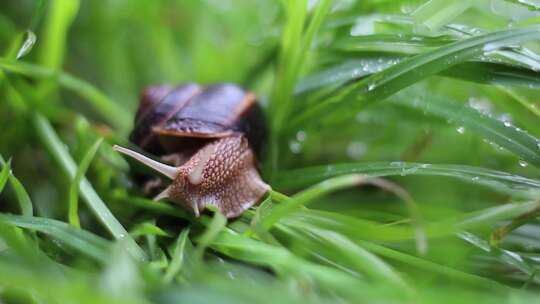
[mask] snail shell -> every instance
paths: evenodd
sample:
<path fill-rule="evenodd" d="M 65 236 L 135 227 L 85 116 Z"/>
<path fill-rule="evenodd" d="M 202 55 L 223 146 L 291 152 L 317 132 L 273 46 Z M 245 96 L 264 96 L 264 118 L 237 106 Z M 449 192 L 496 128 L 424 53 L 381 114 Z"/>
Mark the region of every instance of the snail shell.
<path fill-rule="evenodd" d="M 257 167 L 257 157 L 261 157 L 267 131 L 263 113 L 253 93 L 247 92 L 233 84 L 218 84 L 202 87 L 196 84 L 191 83 L 175 87 L 167 86 L 157 86 L 148 88 L 143 92 L 135 120 L 135 126 L 130 136 L 130 140 L 144 151 L 159 156 L 163 162 L 173 160 L 174 166 L 153 160 L 139 153 L 117 146 L 115 150 L 128 155 L 171 179 L 172 183 L 159 194 L 155 199 L 167 198 L 190 210 L 197 216 L 209 205 L 214 205 L 228 218 L 236 217 L 258 202 L 270 188 L 260 177 Z"/>

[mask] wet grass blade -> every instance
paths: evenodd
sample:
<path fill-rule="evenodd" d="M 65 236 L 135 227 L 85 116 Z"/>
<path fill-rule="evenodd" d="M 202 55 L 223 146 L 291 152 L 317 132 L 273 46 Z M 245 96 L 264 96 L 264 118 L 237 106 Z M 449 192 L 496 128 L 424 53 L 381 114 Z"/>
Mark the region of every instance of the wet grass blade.
<path fill-rule="evenodd" d="M 442 76 L 447 76 L 458 79 L 485 84 L 495 84 L 533 89 L 540 89 L 540 74 L 531 69 L 500 63 L 496 63 L 480 61 L 471 61 L 458 64 L 438 74 Z M 300 94 L 331 85 L 342 85 L 349 81 L 361 78 L 381 71 L 407 58 L 406 56 L 383 56 L 376 58 L 369 58 L 350 60 L 330 67 L 314 74 L 307 76 L 298 83 L 295 89 L 295 94 Z"/>
<path fill-rule="evenodd" d="M 404 34 L 399 36 L 386 34 L 375 34 L 371 35 L 349 37 L 339 40 L 332 44 L 332 50 L 356 53 L 369 53 L 373 52 L 379 55 L 386 53 L 399 54 L 407 55 L 405 54 L 415 55 L 419 53 L 435 49 L 436 48 L 456 41 L 455 38 L 448 36 L 433 37 L 410 34 Z"/>
<path fill-rule="evenodd" d="M 486 52 L 494 51 L 506 45 L 514 43 L 521 43 L 540 38 L 540 25 L 535 25 L 524 28 L 507 30 L 474 37 L 453 43 L 412 57 L 392 66 L 387 69 L 341 89 L 336 95 L 327 99 L 312 107 L 307 109 L 292 121 L 289 127 L 294 129 L 311 121 L 318 121 L 323 117 L 329 117 L 329 113 L 345 115 L 343 111 L 350 113 L 356 113 L 355 109 L 358 109 L 367 105 L 381 100 L 421 80 Z"/>
<path fill-rule="evenodd" d="M 392 99 L 396 104 L 405 106 L 433 115 L 439 116 L 460 126 L 463 126 L 477 134 L 483 138 L 500 146 L 513 153 L 522 160 L 540 168 L 540 140 L 531 135 L 525 131 L 515 127 L 509 123 L 500 121 L 489 116 L 480 113 L 474 109 L 450 101 L 443 97 L 434 95 L 425 95 L 426 100 L 419 100 L 417 97 L 404 93 Z"/>
<path fill-rule="evenodd" d="M 323 166 L 319 166 L 285 171 L 279 175 L 279 178 L 274 186 L 276 188 L 296 188 L 306 186 L 336 176 L 356 173 L 371 176 L 405 176 L 416 175 L 439 176 L 446 176 L 460 179 L 470 183 L 478 184 L 489 187 L 494 190 L 512 194 L 519 194 L 527 196 L 536 196 L 540 190 L 540 181 L 504 172 L 475 167 L 459 165 L 437 164 L 428 164 L 401 162 L 370 162 L 368 163 L 347 163 Z"/>
<path fill-rule="evenodd" d="M 539 270 L 531 265 L 531 260 L 522 256 L 515 252 L 490 246 L 487 241 L 483 240 L 477 236 L 472 233 L 468 232 L 462 232 L 458 234 L 458 237 L 480 249 L 480 250 L 489 254 L 495 257 L 498 261 L 502 263 L 518 269 L 523 272 L 529 276 L 533 275 Z"/>
<path fill-rule="evenodd" d="M 270 102 L 268 110 L 272 116 L 271 125 L 272 130 L 270 137 L 269 165 L 271 172 L 275 173 L 277 168 L 279 152 L 278 147 L 278 134 L 282 129 L 286 119 L 292 108 L 292 99 L 295 83 L 296 83 L 315 35 L 319 29 L 324 19 L 331 8 L 332 0 L 325 0 L 319 1 L 314 11 L 313 16 L 304 34 L 304 25 L 307 15 L 307 0 L 293 0 L 283 2 L 287 16 L 287 22 L 283 30 L 276 79 L 273 89 L 271 93 Z"/>
<path fill-rule="evenodd" d="M 531 89 L 540 89 L 540 73 L 536 72 L 532 70 L 516 66 L 506 64 L 483 62 L 465 62 L 442 72 L 441 75 L 484 84 L 494 84 L 508 86 L 512 86 Z"/>
<path fill-rule="evenodd" d="M 78 214 L 78 197 L 81 181 L 90 165 L 104 138 L 100 138 L 91 146 L 84 156 L 76 171 L 75 177 L 71 183 L 69 190 L 68 220 L 70 224 L 77 228 L 80 228 L 80 222 Z"/>
<path fill-rule="evenodd" d="M 434 31 L 451 21 L 473 5 L 474 1 L 458 1 L 434 0 L 430 0 L 423 4 L 412 13 L 412 17 L 413 17 L 419 30 L 430 31 Z"/>

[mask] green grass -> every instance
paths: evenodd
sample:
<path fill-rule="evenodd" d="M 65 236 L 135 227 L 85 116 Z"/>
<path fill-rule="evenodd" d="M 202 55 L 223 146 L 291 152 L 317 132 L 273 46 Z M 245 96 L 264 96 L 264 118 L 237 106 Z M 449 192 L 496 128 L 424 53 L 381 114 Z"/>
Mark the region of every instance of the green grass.
<path fill-rule="evenodd" d="M 7 0 L 0 9 L 0 206 L 0 303 L 360 303 L 365 302 L 420 303 L 493 302 L 532 303 L 540 293 L 540 101 L 540 1 L 503 0 L 453 1 L 425 0 L 149 1 Z M 233 81 L 257 93 L 266 113 L 271 135 L 262 161 L 263 175 L 274 189 L 259 206 L 246 211 L 239 219 L 227 221 L 221 214 L 210 211 L 199 218 L 168 202 L 154 202 L 144 197 L 131 179 L 129 164 L 110 147 L 115 144 L 126 145 L 140 91 L 149 84 L 188 82 L 206 83 Z"/>

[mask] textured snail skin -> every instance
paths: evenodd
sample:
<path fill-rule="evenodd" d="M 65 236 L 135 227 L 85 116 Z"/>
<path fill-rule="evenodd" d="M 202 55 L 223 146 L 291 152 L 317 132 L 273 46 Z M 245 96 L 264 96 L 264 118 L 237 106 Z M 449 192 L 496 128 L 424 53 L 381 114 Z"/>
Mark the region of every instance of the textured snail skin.
<path fill-rule="evenodd" d="M 159 164 L 152 160 L 135 152 L 119 147 L 117 150 L 162 173 L 166 170 L 167 176 L 173 180 L 155 199 L 166 198 L 190 210 L 197 216 L 208 206 L 213 205 L 228 218 L 240 216 L 246 209 L 258 203 L 270 187 L 262 180 L 257 168 L 257 156 L 261 155 L 266 136 L 266 126 L 262 110 L 256 101 L 256 96 L 233 84 L 216 84 L 205 87 L 192 83 L 174 87 L 165 85 L 148 88 L 143 92 L 135 120 L 135 127 L 130 136 L 130 140 L 145 151 L 160 157 L 162 161 L 175 159 L 175 167 Z M 145 185 L 153 184 L 149 181 Z"/>
<path fill-rule="evenodd" d="M 237 135 L 220 139 L 212 142 L 200 149 L 189 161 L 179 168 L 178 175 L 171 185 L 168 191 L 169 198 L 194 212 L 198 216 L 200 210 L 204 210 L 209 205 L 214 205 L 228 218 L 239 216 L 247 209 L 256 203 L 270 188 L 267 184 L 263 182 L 255 166 L 255 159 L 245 137 L 241 135 Z"/>

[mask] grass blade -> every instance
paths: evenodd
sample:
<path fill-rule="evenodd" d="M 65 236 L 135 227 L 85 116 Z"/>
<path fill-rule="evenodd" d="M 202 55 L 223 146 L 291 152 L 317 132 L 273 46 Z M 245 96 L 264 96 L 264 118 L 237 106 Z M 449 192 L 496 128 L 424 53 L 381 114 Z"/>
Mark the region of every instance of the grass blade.
<path fill-rule="evenodd" d="M 212 243 L 211 247 L 215 250 L 233 258 L 256 265 L 270 268 L 283 278 L 290 278 L 290 275 L 300 274 L 319 283 L 321 288 L 325 288 L 334 292 L 340 291 L 347 292 L 351 287 L 358 288 L 361 286 L 368 288 L 366 282 L 349 274 L 334 268 L 315 264 L 298 257 L 284 248 L 263 243 L 241 235 L 234 232 L 228 229 L 224 229 Z"/>
<path fill-rule="evenodd" d="M 391 176 L 425 175 L 432 176 L 446 176 L 460 179 L 467 182 L 483 185 L 491 188 L 497 191 L 509 193 L 520 193 L 527 196 L 536 196 L 540 190 L 540 181 L 538 181 L 520 176 L 498 171 L 475 167 L 459 165 L 439 164 L 430 164 L 399 162 L 371 162 L 367 163 L 347 163 L 323 166 L 318 166 L 292 170 L 281 173 L 274 186 L 276 188 L 288 187 L 289 188 L 296 188 L 312 184 L 335 176 L 355 173 L 378 177 Z"/>
<path fill-rule="evenodd" d="M 115 239 L 124 240 L 123 244 L 127 247 L 126 248 L 135 258 L 145 260 L 145 254 L 142 250 L 130 236 L 123 226 L 121 225 L 95 191 L 87 180 L 83 178 L 81 184 L 80 191 L 88 206 L 94 213 L 98 219 L 111 234 Z M 42 142 L 49 152 L 61 167 L 65 174 L 74 179 L 77 169 L 75 163 L 69 154 L 65 149 L 60 139 L 46 118 L 36 113 L 33 119 L 34 126 L 39 138 Z"/>
<path fill-rule="evenodd" d="M 262 227 L 268 230 L 281 219 L 313 200 L 314 198 L 322 196 L 328 193 L 367 182 L 366 177 L 358 174 L 353 174 L 349 175 L 345 175 L 331 178 L 320 183 L 295 195 L 285 203 L 278 205 L 262 219 Z"/>
<path fill-rule="evenodd" d="M 311 121 L 319 121 L 321 117 L 328 117 L 329 113 L 341 108 L 343 113 L 347 104 L 346 112 L 352 114 L 356 112 L 355 110 L 374 102 L 381 100 L 429 76 L 433 75 L 486 52 L 494 51 L 506 45 L 514 43 L 521 43 L 540 38 L 540 25 L 535 25 L 519 29 L 512 29 L 474 37 L 453 43 L 418 55 L 402 61 L 379 73 L 373 75 L 344 88 L 335 96 L 321 102 L 315 106 L 307 109 L 291 122 L 290 129 L 294 129 Z"/>
<path fill-rule="evenodd" d="M 71 247 L 86 255 L 101 261 L 107 261 L 108 257 L 109 242 L 93 234 L 83 230 L 73 228 L 68 224 L 56 220 L 45 218 L 23 216 L 0 214 L 0 221 L 6 223 L 19 227 L 38 231 L 49 235 L 65 243 Z"/>
<path fill-rule="evenodd" d="M 53 79 L 66 89 L 72 91 L 80 96 L 89 103 L 90 106 L 94 109 L 112 125 L 119 129 L 122 132 L 127 132 L 131 125 L 131 117 L 129 113 L 92 85 L 69 74 L 33 64 L 0 58 L 0 69 L 30 77 L 40 79 Z"/>
<path fill-rule="evenodd" d="M 175 243 L 174 249 L 171 255 L 172 256 L 169 267 L 167 269 L 163 278 L 164 283 L 170 283 L 177 275 L 182 269 L 184 259 L 186 243 L 189 242 L 188 237 L 190 230 L 189 228 L 183 230 L 177 239 Z"/>
<path fill-rule="evenodd" d="M 489 141 L 493 142 L 518 156 L 522 160 L 532 164 L 540 169 L 540 140 L 536 138 L 524 131 L 511 125 L 507 122 L 503 122 L 486 115 L 484 115 L 471 108 L 451 102 L 442 97 L 431 95 L 426 96 L 428 102 L 423 102 L 405 93 L 392 99 L 396 104 L 403 105 L 427 113 L 438 116 L 467 128 Z"/>
<path fill-rule="evenodd" d="M 469 232 L 462 232 L 458 234 L 458 237 L 471 244 L 483 251 L 495 257 L 501 263 L 509 265 L 522 271 L 529 276 L 535 274 L 538 270 L 530 264 L 529 260 L 514 252 L 490 246 L 487 241 L 483 240 L 477 236 Z"/>
<path fill-rule="evenodd" d="M 145 222 L 135 226 L 130 232 L 130 235 L 134 238 L 136 238 L 140 236 L 149 235 L 166 237 L 170 237 L 170 235 L 152 222 Z"/>
<path fill-rule="evenodd" d="M 359 245 L 372 252 L 381 256 L 408 264 L 409 265 L 431 272 L 440 274 L 472 285 L 479 286 L 493 290 L 498 290 L 508 288 L 492 280 L 460 271 L 446 266 L 437 264 L 428 260 L 415 257 L 411 255 L 387 248 L 383 246 L 369 242 L 363 241 L 357 241 Z"/>
<path fill-rule="evenodd" d="M 2 163 L 2 169 L 0 172 L 0 192 L 1 194 L 9 177 L 11 172 L 11 162 L 9 159 L 7 163 L 3 162 Z M 0 159 L 4 159 L 1 157 L 0 155 Z"/>
<path fill-rule="evenodd" d="M 408 290 L 409 288 L 397 272 L 386 263 L 373 254 L 354 243 L 346 237 L 338 233 L 313 227 L 307 230 L 297 231 L 291 231 L 280 226 L 280 231 L 286 232 L 290 238 L 290 242 L 303 244 L 302 250 L 310 250 L 318 256 L 325 257 L 325 260 L 331 260 L 336 264 L 344 265 L 344 268 L 365 274 L 373 280 L 382 284 L 387 284 L 403 290 Z"/>
<path fill-rule="evenodd" d="M 61 68 L 64 60 L 64 55 L 66 47 L 68 29 L 75 18 L 79 8 L 79 0 L 68 0 L 60 1 L 56 0 L 49 3 L 49 11 L 46 18 L 44 27 L 42 47 L 40 47 L 40 52 L 39 56 L 40 62 L 43 66 L 55 69 Z"/>
<path fill-rule="evenodd" d="M 26 38 L 23 43 L 16 55 L 17 60 L 23 57 L 29 53 L 32 49 L 37 39 L 36 35 L 31 31 L 29 30 L 25 32 Z"/>
<path fill-rule="evenodd" d="M 294 87 L 306 58 L 314 37 L 331 7 L 332 0 L 323 0 L 319 1 L 311 21 L 304 36 L 303 33 L 304 25 L 306 17 L 307 5 L 307 0 L 293 0 L 284 2 L 287 15 L 287 22 L 283 31 L 276 80 L 270 99 L 269 111 L 272 116 L 271 124 L 269 160 L 272 172 L 276 172 L 278 161 L 278 135 L 292 107 L 292 96 Z"/>
<path fill-rule="evenodd" d="M 167 203 L 161 202 L 139 197 L 131 197 L 127 196 L 127 194 L 119 192 L 115 192 L 113 196 L 115 199 L 120 201 L 125 204 L 133 205 L 134 206 L 154 213 L 172 216 L 188 220 L 192 220 L 193 216 L 188 215 L 188 213 L 184 210 Z"/>
<path fill-rule="evenodd" d="M 10 175 L 9 180 L 12 187 L 15 192 L 17 200 L 19 204 L 21 211 L 22 214 L 26 216 L 32 216 L 33 214 L 33 205 L 29 195 L 28 194 L 26 190 L 22 184 L 14 175 Z"/>
<path fill-rule="evenodd" d="M 353 240 L 364 240 L 376 242 L 396 242 L 413 240 L 415 237 L 415 231 L 411 228 L 407 226 L 385 225 L 375 221 L 362 219 L 332 212 L 313 210 L 300 210 L 283 219 L 280 224 L 303 231 L 315 227 L 337 232 Z M 536 209 L 538 205 L 535 201 L 520 203 L 511 203 L 463 214 L 452 218 L 434 222 L 426 223 L 424 226 L 427 236 L 434 238 L 444 237 L 468 230 L 483 228 L 491 228 L 491 226 L 501 221 L 511 219 L 522 214 Z"/>
<path fill-rule="evenodd" d="M 10 162 L 6 163 L 2 156 L 0 156 L 0 163 L 4 168 L 8 173 L 8 178 L 9 182 L 14 191 L 22 214 L 26 216 L 33 216 L 33 205 L 29 195 L 26 190 L 22 184 L 12 173 L 10 167 Z M 5 180 L 2 186 L 0 189 L 5 186 Z M 0 176 L 0 183 L 2 178 Z"/>
<path fill-rule="evenodd" d="M 458 64 L 438 74 L 440 75 L 485 84 L 495 84 L 520 87 L 532 89 L 540 89 L 540 77 L 538 73 L 532 70 L 507 64 L 486 62 L 482 61 L 471 61 Z M 300 81 L 295 88 L 295 93 L 297 95 L 330 85 L 342 85 L 347 82 L 353 80 L 379 72 L 407 58 L 403 56 L 384 56 L 376 58 L 367 58 L 350 60 L 328 68 L 324 70 L 308 76 Z M 528 108 L 533 110 L 529 104 Z"/>
<path fill-rule="evenodd" d="M 437 30 L 437 29 L 451 21 L 462 13 L 474 4 L 474 1 L 458 1 L 434 0 L 429 0 L 412 13 L 413 18 L 418 25 L 425 28 L 424 30 L 431 31 Z"/>
<path fill-rule="evenodd" d="M 198 240 L 198 245 L 196 249 L 196 255 L 201 262 L 205 250 L 226 226 L 227 222 L 227 218 L 223 214 L 216 210 L 213 217 L 207 226 L 206 230 L 203 233 Z"/>
<path fill-rule="evenodd" d="M 85 174 L 89 166 L 100 146 L 104 138 L 100 138 L 91 146 L 84 156 L 76 172 L 75 177 L 72 182 L 69 189 L 69 196 L 68 219 L 70 224 L 77 228 L 80 228 L 80 222 L 78 214 L 78 195 L 81 184 L 81 181 Z"/>

